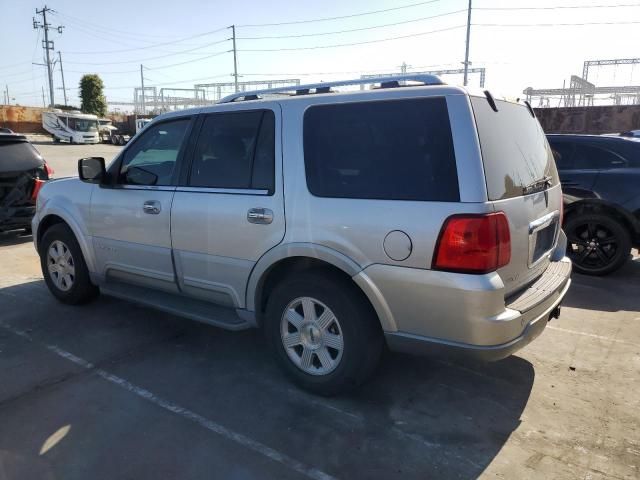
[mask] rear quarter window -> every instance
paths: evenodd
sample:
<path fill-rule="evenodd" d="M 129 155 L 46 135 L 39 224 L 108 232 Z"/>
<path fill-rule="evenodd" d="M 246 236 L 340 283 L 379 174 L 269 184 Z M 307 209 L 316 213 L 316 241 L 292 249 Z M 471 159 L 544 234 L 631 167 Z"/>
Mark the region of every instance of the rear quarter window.
<path fill-rule="evenodd" d="M 489 200 L 500 200 L 524 195 L 524 188 L 548 176 L 552 186 L 558 184 L 559 180 L 553 154 L 540 124 L 531 114 L 525 105 L 498 100 L 496 104 L 498 111 L 494 111 L 485 97 L 470 97 L 477 125 Z"/>
<path fill-rule="evenodd" d="M 427 201 L 459 201 L 458 179 L 450 125 L 445 97 L 395 100 L 312 106 L 304 114 L 304 151 L 307 185 L 313 195 L 321 197 Z"/>

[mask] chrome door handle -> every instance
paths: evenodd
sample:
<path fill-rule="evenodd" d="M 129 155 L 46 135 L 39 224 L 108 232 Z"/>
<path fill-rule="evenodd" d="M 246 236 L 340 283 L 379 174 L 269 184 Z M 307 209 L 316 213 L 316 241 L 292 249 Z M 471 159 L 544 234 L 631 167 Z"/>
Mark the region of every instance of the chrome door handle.
<path fill-rule="evenodd" d="M 159 214 L 161 210 L 161 206 L 159 201 L 152 200 L 150 201 L 145 201 L 143 205 L 143 209 L 144 213 L 151 214 Z"/>
<path fill-rule="evenodd" d="M 268 224 L 272 223 L 273 219 L 273 214 L 272 210 L 264 208 L 251 208 L 247 213 L 247 219 L 250 223 L 259 224 Z"/>

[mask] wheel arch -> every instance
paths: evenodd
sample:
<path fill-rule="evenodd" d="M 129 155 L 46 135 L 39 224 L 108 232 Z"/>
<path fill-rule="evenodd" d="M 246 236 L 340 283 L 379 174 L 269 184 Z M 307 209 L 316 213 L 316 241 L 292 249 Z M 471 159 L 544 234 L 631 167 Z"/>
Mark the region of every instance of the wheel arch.
<path fill-rule="evenodd" d="M 292 273 L 312 269 L 325 269 L 342 276 L 361 292 L 377 314 L 378 320 L 382 328 L 386 330 L 392 319 L 387 318 L 388 306 L 379 304 L 384 300 L 375 287 L 370 283 L 359 281 L 364 268 L 345 255 L 328 247 L 314 244 L 298 243 L 279 246 L 271 250 L 260 259 L 254 268 L 249 279 L 246 295 L 246 309 L 255 313 L 256 326 L 261 326 L 265 305 L 270 293 L 278 282 Z"/>
<path fill-rule="evenodd" d="M 45 213 L 39 221 L 37 226 L 37 230 L 32 232 L 36 241 L 36 249 L 40 248 L 42 238 L 47 229 L 57 224 L 63 224 L 69 227 L 76 238 L 81 249 L 87 267 L 90 272 L 95 272 L 95 264 L 93 255 L 93 251 L 89 243 L 80 226 L 69 213 L 63 210 L 57 210 Z"/>
<path fill-rule="evenodd" d="M 632 238 L 637 238 L 640 234 L 640 222 L 629 212 L 619 205 L 613 204 L 600 199 L 586 199 L 577 201 L 565 206 L 564 219 L 564 224 L 570 218 L 576 215 L 591 213 L 609 214 L 614 216 L 628 231 Z"/>

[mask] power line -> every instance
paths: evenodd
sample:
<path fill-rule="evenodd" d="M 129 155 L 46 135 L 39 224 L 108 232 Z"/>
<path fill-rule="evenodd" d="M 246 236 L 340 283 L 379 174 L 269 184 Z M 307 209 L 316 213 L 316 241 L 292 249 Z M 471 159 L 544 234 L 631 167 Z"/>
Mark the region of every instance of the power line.
<path fill-rule="evenodd" d="M 229 27 L 225 27 L 192 36 L 186 37 L 181 40 L 172 41 L 157 43 L 141 47 L 137 47 L 126 49 L 102 51 L 66 52 L 66 54 L 83 55 L 105 54 L 116 53 L 121 53 L 139 50 L 154 48 L 167 45 L 172 45 L 179 42 L 217 33 L 227 30 Z M 193 49 L 202 48 L 213 45 L 217 43 L 221 43 L 229 40 L 228 38 L 214 43 L 202 45 L 200 45 Z M 185 52 L 173 52 L 177 54 Z"/>
<path fill-rule="evenodd" d="M 308 72 L 268 73 L 243 73 L 242 76 L 299 76 L 322 75 L 331 75 L 362 74 L 372 72 L 385 72 L 389 71 L 394 72 L 398 70 L 397 66 L 392 68 L 385 67 L 374 68 L 363 70 L 341 71 Z M 441 64 L 435 64 L 412 67 L 412 71 L 423 68 L 431 68 L 455 65 L 453 64 Z"/>
<path fill-rule="evenodd" d="M 368 44 L 378 43 L 421 36 L 459 29 L 467 26 L 465 25 L 458 25 L 450 27 L 413 34 L 391 37 L 381 39 L 358 42 L 347 43 L 317 46 L 305 47 L 278 48 L 268 49 L 240 49 L 241 52 L 267 52 L 311 50 L 320 49 L 335 48 Z"/>
<path fill-rule="evenodd" d="M 13 68 L 13 67 L 23 65 L 31 63 L 27 61 L 22 61 L 24 62 L 18 62 L 13 64 L 2 66 L 0 66 L 0 69 Z"/>
<path fill-rule="evenodd" d="M 160 83 L 155 83 L 152 85 L 147 86 L 147 89 L 153 87 L 160 87 L 176 85 L 177 84 L 194 82 L 219 78 L 228 77 L 231 75 L 229 74 L 221 74 L 219 75 L 208 75 L 210 76 L 196 78 L 179 80 L 174 80 L 170 82 Z M 139 88 L 139 84 L 134 86 L 127 86 L 109 87 L 105 87 L 105 90 L 121 90 L 126 89 Z M 145 75 L 145 81 L 149 80 Z"/>
<path fill-rule="evenodd" d="M 564 26 L 582 26 L 605 25 L 631 25 L 640 24 L 640 21 L 618 21 L 614 22 L 587 22 L 565 23 L 521 23 L 517 24 L 495 23 L 473 23 L 472 26 L 489 27 L 541 27 Z"/>
<path fill-rule="evenodd" d="M 634 4 L 594 5 L 574 5 L 568 6 L 564 5 L 556 6 L 545 6 L 523 7 L 475 7 L 474 10 L 503 11 L 533 10 L 550 10 L 573 9 L 589 9 L 612 8 L 635 7 L 639 7 L 640 3 L 632 3 Z"/>
<path fill-rule="evenodd" d="M 211 58 L 231 52 L 231 50 L 225 50 L 227 51 L 222 51 L 211 54 L 200 58 L 172 64 L 155 67 L 145 67 L 146 69 L 151 70 L 155 70 L 173 67 L 175 66 L 179 66 L 200 61 Z"/>
<path fill-rule="evenodd" d="M 171 36 L 165 34 L 161 35 L 154 35 L 137 33 L 135 34 L 129 31 L 120 30 L 94 23 L 57 11 L 53 11 L 54 15 L 60 16 L 73 23 L 78 23 L 82 25 L 85 25 L 91 28 L 102 30 L 106 32 L 114 32 L 120 35 L 135 37 L 135 39 L 140 39 L 141 37 L 156 38 L 160 38 L 165 39 Z"/>
<path fill-rule="evenodd" d="M 442 0 L 429 0 L 421 2 L 395 7 L 384 9 L 368 11 L 352 14 L 340 16 L 319 18 L 295 21 L 270 23 L 237 25 L 237 27 L 247 28 L 250 27 L 255 27 L 278 26 L 300 24 L 329 21 L 351 18 L 388 12 L 403 9 L 410 8 L 422 5 L 437 3 Z"/>
<path fill-rule="evenodd" d="M 467 10 L 465 9 L 420 18 L 385 24 L 359 28 L 327 32 L 311 33 L 306 34 L 288 35 L 263 36 L 243 37 L 237 37 L 238 40 L 248 40 L 271 39 L 301 38 L 306 37 L 320 36 L 356 32 L 369 30 L 412 23 L 448 16 L 464 12 Z"/>
<path fill-rule="evenodd" d="M 190 53 L 191 52 L 222 43 L 229 41 L 229 39 L 224 39 L 226 40 L 221 40 L 193 48 L 182 51 L 176 52 L 140 59 L 126 61 L 114 62 L 87 62 L 67 61 L 66 63 L 76 64 L 81 65 L 113 65 L 134 63 L 138 63 L 163 58 Z"/>

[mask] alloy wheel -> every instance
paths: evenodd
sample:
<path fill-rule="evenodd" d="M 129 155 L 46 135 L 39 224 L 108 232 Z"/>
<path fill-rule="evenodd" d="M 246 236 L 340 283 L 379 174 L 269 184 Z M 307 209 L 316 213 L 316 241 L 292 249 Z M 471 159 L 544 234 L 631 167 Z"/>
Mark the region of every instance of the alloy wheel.
<path fill-rule="evenodd" d="M 59 240 L 56 240 L 51 243 L 47 252 L 47 266 L 50 277 L 56 287 L 62 291 L 67 291 L 72 288 L 75 278 L 75 265 L 71 252 L 66 244 Z"/>
<path fill-rule="evenodd" d="M 282 317 L 280 330 L 282 343 L 289 358 L 300 370 L 312 375 L 327 375 L 336 369 L 341 361 L 344 348 L 344 338 L 338 319 L 328 307 L 318 300 L 310 297 L 300 297 L 291 301 L 285 309 Z"/>
<path fill-rule="evenodd" d="M 618 240 L 611 230 L 605 226 L 596 222 L 590 222 L 583 224 L 579 224 L 567 233 L 568 243 L 568 253 L 571 259 L 585 269 L 600 269 L 605 267 L 615 261 L 619 248 L 619 244 Z"/>

